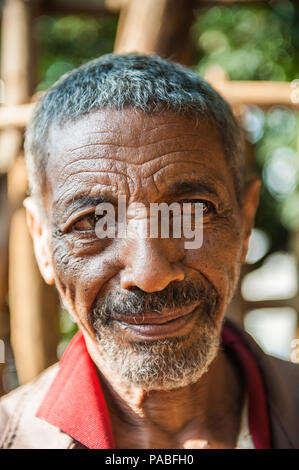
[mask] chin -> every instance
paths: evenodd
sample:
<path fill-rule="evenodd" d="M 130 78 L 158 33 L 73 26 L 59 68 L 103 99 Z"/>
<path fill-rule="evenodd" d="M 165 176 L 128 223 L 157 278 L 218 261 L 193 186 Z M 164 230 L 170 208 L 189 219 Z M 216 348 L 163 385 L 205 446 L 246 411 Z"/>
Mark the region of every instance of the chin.
<path fill-rule="evenodd" d="M 129 385 L 142 388 L 147 391 L 155 390 L 168 391 L 188 386 L 197 382 L 206 372 L 218 353 L 220 341 L 218 331 L 213 322 L 197 325 L 190 334 L 182 337 L 161 339 L 154 341 L 142 341 L 126 342 L 124 338 L 115 335 L 113 329 L 108 330 L 104 327 L 97 334 L 97 344 L 106 366 L 118 375 L 123 382 Z"/>

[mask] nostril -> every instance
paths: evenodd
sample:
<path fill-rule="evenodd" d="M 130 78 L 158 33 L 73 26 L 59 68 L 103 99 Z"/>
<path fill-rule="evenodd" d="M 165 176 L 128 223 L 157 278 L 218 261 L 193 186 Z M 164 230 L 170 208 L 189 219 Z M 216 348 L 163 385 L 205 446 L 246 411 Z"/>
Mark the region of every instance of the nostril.
<path fill-rule="evenodd" d="M 184 265 L 180 262 L 175 260 L 175 256 L 158 240 L 143 240 L 135 246 L 130 246 L 130 250 L 126 252 L 124 257 L 125 265 L 120 274 L 120 284 L 122 289 L 138 288 L 145 292 L 157 292 L 162 290 L 166 287 L 173 281 L 181 281 L 185 279 Z"/>
<path fill-rule="evenodd" d="M 157 292 L 163 290 L 173 281 L 180 282 L 184 280 L 185 276 L 183 268 L 172 264 L 168 264 L 168 269 L 151 269 L 148 266 L 141 270 L 140 268 L 135 270 L 131 268 L 125 269 L 121 274 L 120 282 L 121 288 L 133 292 Z"/>
<path fill-rule="evenodd" d="M 134 293 L 145 292 L 137 286 L 129 286 L 128 285 L 127 290 L 133 293 Z"/>

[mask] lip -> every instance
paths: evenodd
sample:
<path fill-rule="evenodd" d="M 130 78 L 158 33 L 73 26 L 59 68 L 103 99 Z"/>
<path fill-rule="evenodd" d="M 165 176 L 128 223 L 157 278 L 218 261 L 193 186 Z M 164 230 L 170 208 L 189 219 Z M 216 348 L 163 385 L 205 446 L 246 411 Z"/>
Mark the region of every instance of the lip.
<path fill-rule="evenodd" d="M 193 305 L 187 307 L 183 307 L 174 311 L 167 310 L 162 313 L 156 316 L 150 315 L 145 315 L 138 317 L 139 316 L 129 317 L 125 317 L 118 321 L 123 323 L 135 325 L 154 324 L 163 324 L 172 321 L 176 319 L 187 315 L 192 312 L 198 306 L 193 304 Z"/>
<path fill-rule="evenodd" d="M 156 317 L 149 316 L 137 317 L 123 320 L 115 320 L 115 322 L 125 335 L 130 337 L 130 339 L 154 340 L 186 335 L 190 332 L 197 314 L 197 309 L 198 305 L 187 308 L 183 308 L 178 311 Z"/>

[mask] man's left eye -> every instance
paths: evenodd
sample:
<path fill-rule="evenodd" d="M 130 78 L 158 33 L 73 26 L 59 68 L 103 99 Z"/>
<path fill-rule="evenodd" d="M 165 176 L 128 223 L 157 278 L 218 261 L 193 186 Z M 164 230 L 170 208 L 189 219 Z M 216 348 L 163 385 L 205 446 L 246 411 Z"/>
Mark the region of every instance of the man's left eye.
<path fill-rule="evenodd" d="M 73 223 L 71 227 L 71 231 L 94 231 L 96 226 L 97 221 L 103 216 L 97 215 L 94 213 L 96 212 L 92 212 L 82 217 L 74 223 Z"/>
<path fill-rule="evenodd" d="M 188 199 L 180 201 L 180 203 L 188 203 L 192 204 L 191 209 L 193 213 L 195 210 L 195 204 L 201 204 L 202 206 L 203 215 L 209 214 L 210 213 L 215 212 L 215 208 L 214 204 L 209 201 L 205 200 L 198 199 L 186 200 Z"/>

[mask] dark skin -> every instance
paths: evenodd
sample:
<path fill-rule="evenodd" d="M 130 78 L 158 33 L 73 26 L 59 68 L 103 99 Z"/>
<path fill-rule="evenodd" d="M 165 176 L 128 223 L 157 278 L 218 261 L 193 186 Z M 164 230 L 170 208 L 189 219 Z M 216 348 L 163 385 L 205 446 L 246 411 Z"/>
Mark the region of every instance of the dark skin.
<path fill-rule="evenodd" d="M 111 290 L 138 287 L 147 293 L 161 291 L 170 283 L 190 279 L 208 280 L 218 292 L 215 321 L 220 335 L 222 321 L 238 281 L 241 265 L 245 258 L 258 201 L 260 183 L 256 179 L 246 185 L 241 206 L 238 202 L 232 174 L 228 166 L 220 136 L 213 122 L 205 118 L 196 124 L 192 118 L 165 111 L 155 115 L 146 115 L 139 111 L 127 110 L 121 112 L 105 110 L 91 113 L 61 128 L 51 127 L 47 144 L 48 158 L 45 203 L 48 220 L 42 217 L 33 198 L 25 200 L 30 231 L 33 237 L 36 255 L 42 275 L 48 284 L 55 283 L 65 304 L 82 329 L 91 356 L 98 368 L 106 397 L 117 448 L 233 448 L 236 443 L 244 394 L 242 379 L 234 365 L 221 348 L 208 370 L 197 383 L 169 391 L 145 391 L 140 387 L 124 384 L 116 374 L 107 369 L 104 358 L 96 347 L 95 333 L 87 320 L 88 313 L 97 294 Z M 91 215 L 100 196 L 110 200 L 124 194 L 128 204 L 141 202 L 146 205 L 152 202 L 201 201 L 205 206 L 203 245 L 199 250 L 184 250 L 183 239 L 145 239 L 99 240 L 92 231 Z"/>

